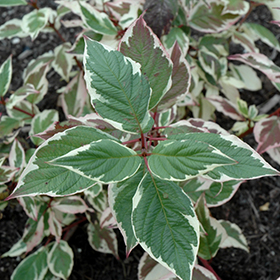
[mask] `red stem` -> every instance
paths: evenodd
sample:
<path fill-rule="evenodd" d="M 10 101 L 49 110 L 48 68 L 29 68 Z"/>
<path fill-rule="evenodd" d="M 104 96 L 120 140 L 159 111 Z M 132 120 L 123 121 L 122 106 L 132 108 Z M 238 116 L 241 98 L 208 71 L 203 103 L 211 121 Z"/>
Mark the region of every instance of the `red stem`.
<path fill-rule="evenodd" d="M 123 142 L 121 143 L 124 145 L 132 143 L 135 143 L 141 140 L 139 139 L 135 139 L 131 140 Z"/>
<path fill-rule="evenodd" d="M 250 7 L 248 11 L 244 17 L 243 17 L 239 23 L 239 27 L 244 23 L 254 8 L 261 5 L 265 5 L 263 3 L 259 3 L 252 1 L 250 1 Z"/>
<path fill-rule="evenodd" d="M 148 137 L 150 141 L 156 141 L 154 140 L 160 141 L 169 140 L 167 138 L 157 137 Z"/>
<path fill-rule="evenodd" d="M 36 114 L 32 114 L 23 110 L 22 109 L 15 106 L 14 105 L 13 109 L 23 113 L 32 117 L 32 119 L 35 115 Z"/>
<path fill-rule="evenodd" d="M 221 280 L 221 279 L 214 270 L 208 262 L 209 261 L 205 260 L 200 257 L 198 257 L 201 262 L 205 268 L 212 272 L 215 276 L 217 279 L 217 280 Z"/>
<path fill-rule="evenodd" d="M 87 218 L 85 217 L 80 218 L 78 221 L 77 221 L 69 225 L 64 228 L 63 227 L 63 232 L 66 231 L 68 232 L 70 229 L 79 224 L 87 220 Z"/>

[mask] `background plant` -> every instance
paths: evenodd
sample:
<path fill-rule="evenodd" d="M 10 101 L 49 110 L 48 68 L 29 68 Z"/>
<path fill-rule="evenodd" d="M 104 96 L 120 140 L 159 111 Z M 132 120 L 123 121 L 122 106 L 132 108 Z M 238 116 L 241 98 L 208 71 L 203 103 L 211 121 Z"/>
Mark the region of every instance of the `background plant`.
<path fill-rule="evenodd" d="M 249 106 L 239 98 L 238 89 L 247 88 L 254 91 L 260 87 L 260 82 L 252 67 L 264 72 L 278 88 L 279 68 L 258 52 L 253 41 L 259 38 L 277 49 L 279 44 L 275 37 L 261 26 L 237 21 L 250 11 L 248 2 L 239 1 L 239 11 L 229 2 L 178 3 L 174 1 L 146 2 L 147 13 L 136 20 L 142 8 L 142 2 L 98 3 L 94 7 L 85 2 L 69 2 L 59 1 L 57 12 L 48 8 L 39 9 L 36 2 L 31 2 L 35 9 L 21 20 L 13 20 L 0 27 L 1 37 L 30 36 L 35 39 L 39 32 L 58 32 L 61 16 L 72 11 L 82 18 L 73 23 L 84 29 L 72 47 L 66 42 L 56 48 L 52 54 L 46 54 L 30 62 L 23 76 L 24 85 L 10 96 L 6 95 L 11 78 L 11 57 L 1 67 L 1 90 L 7 114 L 1 118 L 1 131 L 4 142 L 3 153 L 9 156 L 2 159 L 3 184 L 7 183 L 10 189 L 19 180 L 16 190 L 10 197 L 18 197 L 30 219 L 23 237 L 5 256 L 14 256 L 30 251 L 43 241 L 45 245 L 25 259 L 11 277 L 16 279 L 26 267 L 30 267 L 30 278 L 36 270 L 36 266 L 40 266 L 38 277 L 44 279 L 53 275 L 66 279 L 71 271 L 73 254 L 67 243 L 61 240 L 63 229 L 77 221 L 75 214 L 84 212 L 89 221 L 88 232 L 91 246 L 97 250 L 114 253 L 117 257 L 116 238 L 111 226 L 118 226 L 124 235 L 128 254 L 138 242 L 161 264 L 153 263 L 155 271 L 159 270 L 170 278 L 189 279 L 197 251 L 200 258 L 205 260 L 212 259 L 220 247 L 235 246 L 248 250 L 246 243 L 237 226 L 210 217 L 207 207 L 220 205 L 230 199 L 243 180 L 278 174 L 249 147 L 214 123 L 207 121 L 214 118 L 215 108 L 237 121 L 232 130 L 242 136 L 254 130 L 259 152 L 268 151 L 277 162 L 279 142 L 274 136 L 279 134 L 278 116 L 276 111 L 272 116 L 259 115 L 255 106 Z M 193 231 L 193 238 L 168 242 L 168 235 L 163 233 L 164 241 L 159 242 L 147 233 L 158 236 L 164 225 L 155 232 L 140 229 L 150 195 L 152 187 L 157 191 L 157 201 L 153 206 L 161 204 L 157 214 L 169 207 L 168 201 L 184 200 L 185 219 L 178 229 L 173 224 L 170 231 Z M 61 90 L 60 103 L 67 118 L 66 122 L 58 123 L 58 113 L 54 110 L 39 111 L 36 104 L 43 99 L 47 91 L 46 74 L 51 66 L 67 81 L 71 81 Z M 30 136 L 35 146 L 40 145 L 32 157 L 33 148 L 25 151 L 16 138 L 19 128 L 30 124 Z M 171 253 L 164 257 L 163 248 L 166 243 L 173 252 L 176 241 L 192 248 L 192 253 L 179 259 Z M 249 53 L 228 56 L 228 46 L 231 41 L 242 45 Z M 191 158 L 179 164 L 174 156 L 178 152 L 196 159 L 203 154 L 204 161 L 194 167 Z M 145 264 L 153 261 L 145 254 L 139 266 L 139 277 L 151 277 L 152 270 L 146 275 Z M 69 257 L 65 271 L 55 266 L 56 259 Z M 212 34 L 203 36 L 197 41 L 192 37 L 190 28 Z M 177 221 L 183 218 L 174 202 L 171 211 Z M 159 8 L 165 12 L 163 17 L 154 22 L 154 14 Z M 194 118 L 177 122 L 186 116 L 186 108 L 191 111 Z M 241 60 L 245 65 L 233 65 L 229 60 Z M 193 278 L 203 269 L 196 264 Z M 250 158 L 251 172 L 243 172 Z M 88 103 L 85 82 L 94 108 Z M 190 267 L 182 270 L 182 263 L 189 263 Z M 200 225 L 200 246 L 198 250 L 199 221 Z M 165 47 L 161 45 L 155 34 L 160 37 Z M 113 51 L 104 45 L 109 45 L 119 51 Z M 159 265 L 172 269 L 172 274 Z M 80 62 L 85 51 L 84 66 Z M 76 196 L 59 198 L 72 193 Z M 90 160 L 85 163 L 84 158 L 90 155 Z M 127 170 L 121 170 L 121 166 L 129 166 Z M 185 192 L 195 204 L 194 208 Z M 50 196 L 37 197 L 38 193 Z M 85 48 L 83 34 L 87 38 Z M 128 209 L 123 208 L 125 199 Z M 149 222 L 156 222 L 151 216 Z M 205 17 L 209 18 L 205 27 Z M 145 21 L 153 30 L 147 27 Z"/>

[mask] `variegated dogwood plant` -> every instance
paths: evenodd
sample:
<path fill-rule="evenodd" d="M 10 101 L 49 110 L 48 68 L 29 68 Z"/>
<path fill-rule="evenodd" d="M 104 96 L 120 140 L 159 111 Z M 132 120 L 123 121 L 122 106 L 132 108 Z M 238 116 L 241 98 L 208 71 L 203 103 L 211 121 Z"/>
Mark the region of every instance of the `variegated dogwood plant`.
<path fill-rule="evenodd" d="M 15 92 L 9 92 L 12 69 L 12 57 L 7 58 L 0 68 L 0 88 L 1 102 L 7 113 L 1 117 L 0 130 L 1 142 L 1 191 L 18 200 L 29 217 L 22 237 L 3 257 L 13 257 L 29 253 L 14 271 L 11 279 L 68 279 L 73 266 L 73 252 L 67 242 L 69 228 L 87 220 L 88 241 L 94 250 L 119 256 L 114 228 L 121 230 L 127 249 L 127 256 L 139 243 L 146 252 L 139 262 L 139 279 L 220 279 L 206 261 L 213 258 L 219 249 L 232 246 L 248 251 L 248 245 L 238 226 L 227 221 L 218 220 L 211 216 L 209 209 L 226 203 L 234 195 L 242 181 L 280 174 L 259 155 L 267 151 L 276 162 L 280 163 L 280 114 L 260 115 L 256 106 L 240 99 L 239 91 L 244 89 L 254 91 L 261 89 L 261 82 L 253 68 L 262 71 L 280 90 L 280 68 L 256 49 L 255 41 L 259 39 L 278 51 L 280 46 L 275 36 L 261 25 L 244 21 L 255 6 L 265 3 L 274 16 L 274 23 L 279 24 L 279 11 L 274 8 L 274 1 L 208 0 L 202 1 L 172 0 L 76 1 L 59 0 L 57 10 L 39 7 L 41 1 L 2 0 L 0 6 L 29 4 L 35 8 L 21 19 L 13 19 L 0 26 L 0 39 L 31 36 L 34 41 L 40 32 L 56 32 L 63 42 L 51 52 L 45 53 L 29 63 L 23 74 L 23 85 Z M 52 69 L 60 75 L 67 85 L 57 91 L 66 120 L 59 122 L 58 112 L 53 109 L 40 112 L 37 105 L 48 92 L 47 73 Z M 230 133 L 215 123 L 215 109 L 236 121 Z M 82 29 L 73 44 L 66 42 L 59 30 L 62 24 L 66 27 Z M 253 131 L 258 145 L 257 152 L 239 138 Z M 229 43 L 240 44 L 245 53 L 229 55 Z M 63 20 L 63 16 L 73 12 L 81 19 Z M 33 144 L 28 144 L 18 132 L 27 132 Z M 197 256 L 205 266 L 198 265 Z M 1 202 L 2 210 L 8 202 Z M 244 64 L 233 64 L 236 60 Z M 201 36 L 192 31 L 200 31 Z"/>

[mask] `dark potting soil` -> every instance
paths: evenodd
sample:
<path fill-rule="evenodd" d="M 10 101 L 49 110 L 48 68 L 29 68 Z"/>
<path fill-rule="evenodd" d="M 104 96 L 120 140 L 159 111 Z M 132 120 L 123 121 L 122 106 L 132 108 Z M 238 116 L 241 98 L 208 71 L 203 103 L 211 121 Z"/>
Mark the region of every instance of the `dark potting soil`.
<path fill-rule="evenodd" d="M 210 209 L 213 216 L 218 219 L 224 219 L 237 224 L 242 230 L 248 242 L 250 249 L 249 253 L 235 248 L 221 249 L 211 263 L 212 266 L 222 280 L 276 280 L 280 275 L 280 179 L 275 177 L 265 177 L 260 179 L 246 182 L 242 184 L 237 192 L 229 202 L 220 207 Z M 74 252 L 74 268 L 69 279 L 74 280 L 137 280 L 137 265 L 144 251 L 138 246 L 134 249 L 129 257 L 125 259 L 125 248 L 120 234 L 117 230 L 120 260 L 109 254 L 98 253 L 91 248 L 87 241 L 87 236 L 85 224 L 81 224 L 70 238 L 69 243 Z M 13 76 L 10 90 L 15 90 L 22 85 L 22 74 L 29 61 L 61 44 L 60 40 L 56 34 L 52 33 L 41 34 L 32 42 L 29 37 L 20 39 L 0 40 L 0 66 L 9 55 L 13 53 Z M 20 239 L 27 218 L 20 205 L 15 200 L 10 203 L 0 215 L 0 255 L 9 250 L 16 241 Z M 57 105 L 58 94 L 56 90 L 65 84 L 52 69 L 48 74 L 49 86 L 48 93 L 39 105 L 40 110 L 53 108 L 60 111 L 60 120 L 65 119 L 62 111 Z M 250 104 L 254 104 L 261 108 L 273 96 L 279 93 L 266 78 L 260 74 L 263 82 L 263 88 L 258 92 L 243 91 L 240 96 Z M 270 29 L 275 34 L 280 34 L 280 28 L 275 25 L 269 24 L 270 14 L 266 7 L 262 6 L 255 9 L 248 20 L 262 24 Z M 28 6 L 19 6 L 11 8 L 0 8 L 0 25 L 13 18 L 20 18 L 33 9 Z M 14 269 L 22 259 L 21 257 L 14 258 L 0 258 L 0 280 L 8 280 Z M 272 59 L 280 67 L 280 54 L 258 41 L 258 46 L 263 53 Z M 217 113 L 217 122 L 226 129 L 230 129 L 231 120 L 221 114 Z M 66 29 L 62 27 L 60 31 L 66 39 L 72 41 L 77 31 L 76 29 Z M 46 6 L 55 7 L 54 0 L 39 0 L 40 7 Z M 244 139 L 253 147 L 257 147 L 253 137 L 249 135 Z M 268 156 L 264 155 L 265 159 L 280 171 L 279 165 L 275 164 Z M 234 44 L 231 48 L 231 53 L 240 53 L 240 48 Z M 261 211 L 259 207 L 269 202 L 268 211 Z M 272 112 L 277 108 L 272 108 L 268 113 Z M 5 109 L 0 106 L 0 113 Z"/>

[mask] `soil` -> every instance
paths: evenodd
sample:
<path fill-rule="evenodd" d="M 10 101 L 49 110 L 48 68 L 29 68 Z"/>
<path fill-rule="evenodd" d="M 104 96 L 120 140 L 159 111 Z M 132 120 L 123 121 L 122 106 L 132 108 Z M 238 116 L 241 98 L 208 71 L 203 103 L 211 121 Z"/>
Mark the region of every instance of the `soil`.
<path fill-rule="evenodd" d="M 212 215 L 219 219 L 225 219 L 237 224 L 242 230 L 249 244 L 250 250 L 249 254 L 241 250 L 232 248 L 220 250 L 217 255 L 212 261 L 211 265 L 222 280 L 276 280 L 280 275 L 280 179 L 275 177 L 265 177 L 260 179 L 243 183 L 233 198 L 226 204 L 220 207 L 211 209 Z M 125 248 L 120 233 L 116 231 L 118 236 L 120 261 L 111 255 L 96 252 L 88 245 L 85 224 L 81 224 L 69 240 L 75 256 L 73 271 L 69 279 L 74 280 L 90 279 L 95 280 L 132 280 L 137 279 L 137 266 L 143 251 L 139 246 L 134 249 L 129 257 L 125 259 Z M 16 90 L 22 83 L 21 77 L 23 70 L 30 60 L 52 49 L 62 41 L 53 33 L 41 34 L 32 42 L 29 37 L 20 39 L 0 40 L 0 66 L 11 53 L 13 57 L 13 76 L 10 91 Z M 0 215 L 0 255 L 5 252 L 21 237 L 27 217 L 16 201 L 11 201 Z M 63 85 L 58 75 L 52 70 L 48 73 L 49 87 L 49 92 L 40 104 L 40 110 L 54 108 L 60 111 L 60 120 L 65 119 L 61 110 L 57 105 L 58 95 L 55 90 Z M 242 98 L 250 104 L 254 104 L 261 108 L 277 91 L 264 76 L 260 75 L 263 81 L 263 88 L 258 92 L 241 92 Z M 262 6 L 255 9 L 247 20 L 263 24 L 276 34 L 280 34 L 280 28 L 268 23 L 271 19 L 270 12 Z M 0 25 L 13 18 L 20 18 L 33 9 L 28 6 L 20 6 L 12 8 L 0 8 Z M 21 257 L 0 259 L 0 279 L 5 280 L 10 279 L 10 275 L 21 260 Z M 258 46 L 262 52 L 272 59 L 276 65 L 280 65 L 280 54 L 258 41 Z M 66 29 L 62 27 L 60 31 L 66 39 L 72 41 L 77 30 L 73 29 Z M 217 113 L 217 121 L 223 128 L 228 129 L 229 119 Z M 55 7 L 54 1 L 39 0 L 40 7 L 46 6 Z M 249 135 L 244 139 L 253 147 L 257 147 L 253 137 Z M 280 166 L 271 160 L 268 156 L 264 155 L 266 160 L 280 171 Z M 259 207 L 269 202 L 268 211 L 261 211 Z M 237 53 L 241 50 L 236 46 L 232 46 L 232 53 Z M 271 108 L 270 113 L 278 108 Z M 0 112 L 4 111 L 4 107 L 0 108 Z"/>

